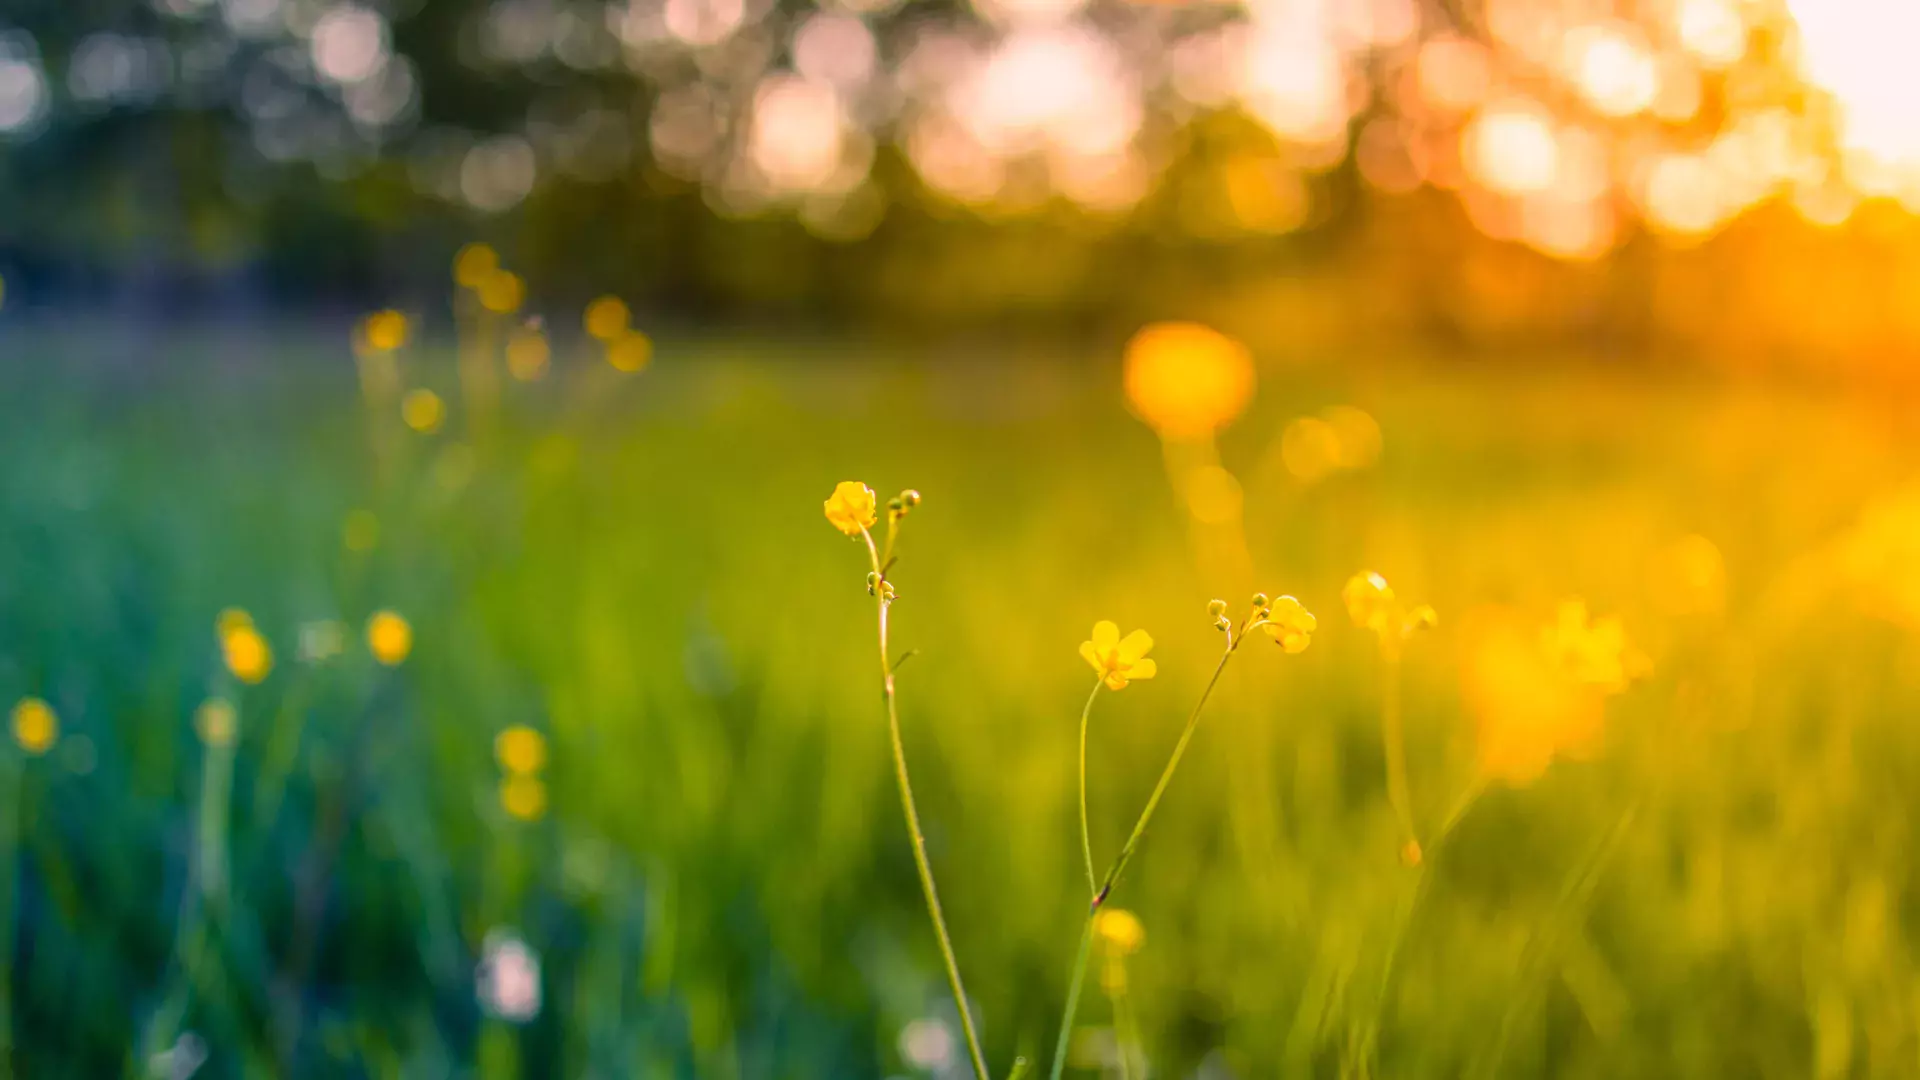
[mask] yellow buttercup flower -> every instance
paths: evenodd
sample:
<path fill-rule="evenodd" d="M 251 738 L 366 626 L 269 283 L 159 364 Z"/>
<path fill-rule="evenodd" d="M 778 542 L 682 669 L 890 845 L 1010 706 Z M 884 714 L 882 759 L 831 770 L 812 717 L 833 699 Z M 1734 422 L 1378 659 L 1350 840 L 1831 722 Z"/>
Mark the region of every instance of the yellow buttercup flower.
<path fill-rule="evenodd" d="M 1079 652 L 1102 678 L 1110 690 L 1124 689 L 1130 681 L 1153 678 L 1158 671 L 1155 660 L 1145 658 L 1154 643 L 1145 630 L 1135 630 L 1122 639 L 1117 624 L 1103 619 L 1094 625 L 1089 641 L 1083 642 Z"/>
<path fill-rule="evenodd" d="M 517 725 L 501 731 L 496 737 L 494 747 L 496 759 L 502 770 L 511 775 L 530 775 L 540 772 L 547 759 L 547 744 L 540 732 L 523 725 Z"/>
<path fill-rule="evenodd" d="M 369 648 L 377 661 L 385 666 L 395 666 L 403 662 L 410 653 L 413 637 L 410 625 L 405 618 L 390 610 L 382 610 L 374 614 L 369 620 L 366 633 Z"/>
<path fill-rule="evenodd" d="M 626 373 L 635 373 L 645 368 L 651 361 L 653 350 L 652 340 L 644 333 L 637 331 L 630 331 L 622 334 L 607 343 L 606 353 L 609 364 L 617 370 Z"/>
<path fill-rule="evenodd" d="M 11 727 L 14 740 L 28 754 L 38 756 L 50 749 L 58 739 L 59 723 L 57 715 L 45 701 L 36 697 L 24 697 L 11 709 Z"/>
<path fill-rule="evenodd" d="M 1437 614 L 1431 606 L 1423 605 L 1410 609 L 1404 608 L 1386 580 L 1377 573 L 1368 571 L 1354 575 L 1343 589 L 1343 599 L 1355 626 L 1380 634 L 1383 648 L 1392 648 L 1418 630 L 1432 628 L 1437 622 Z"/>
<path fill-rule="evenodd" d="M 1095 929 L 1111 952 L 1122 955 L 1129 955 L 1138 950 L 1144 941 L 1144 928 L 1139 919 L 1131 912 L 1118 908 L 1107 908 L 1102 910 L 1096 918 Z"/>
<path fill-rule="evenodd" d="M 1281 595 L 1273 601 L 1263 628 L 1288 654 L 1296 654 L 1305 650 L 1311 642 L 1311 636 L 1317 627 L 1317 620 L 1297 599 L 1289 595 Z"/>
<path fill-rule="evenodd" d="M 842 481 L 835 488 L 832 494 L 824 503 L 824 510 L 827 520 L 842 532 L 850 536 L 856 536 L 877 522 L 877 503 L 874 491 L 858 481 Z"/>
<path fill-rule="evenodd" d="M 230 672 L 242 682 L 251 685 L 261 683 L 271 671 L 273 660 L 271 647 L 249 620 L 242 622 L 223 617 L 220 637 L 223 659 Z"/>
<path fill-rule="evenodd" d="M 610 295 L 600 297 L 588 305 L 583 316 L 584 327 L 590 336 L 603 342 L 611 343 L 626 334 L 630 326 L 630 309 L 620 298 Z"/>
<path fill-rule="evenodd" d="M 547 801 L 546 787 L 542 781 L 536 777 L 524 775 L 510 775 L 502 780 L 499 790 L 501 804 L 508 814 L 523 821 L 533 821 L 539 819 L 545 812 Z"/>
<path fill-rule="evenodd" d="M 360 325 L 360 339 L 368 349 L 380 352 L 389 352 L 402 348 L 408 337 L 408 321 L 405 315 L 395 310 L 389 309 L 367 315 Z"/>
<path fill-rule="evenodd" d="M 237 734 L 237 713 L 232 704 L 223 699 L 215 698 L 204 702 L 195 713 L 194 724 L 196 732 L 203 743 L 210 747 L 224 747 L 232 744 Z"/>
<path fill-rule="evenodd" d="M 444 417 L 444 405 L 440 397 L 432 391 L 424 388 L 417 388 L 408 392 L 402 400 L 402 417 L 407 426 L 423 434 L 430 434 L 440 427 Z"/>
<path fill-rule="evenodd" d="M 475 242 L 463 246 L 454 258 L 453 269 L 455 281 L 464 288 L 478 290 L 499 269 L 498 255 L 488 244 Z"/>
<path fill-rule="evenodd" d="M 483 307 L 496 314 L 511 314 L 519 309 L 525 298 L 525 284 L 519 276 L 509 271 L 497 270 L 486 278 L 477 289 L 477 294 Z"/>
<path fill-rule="evenodd" d="M 1647 660 L 1628 644 L 1623 624 L 1616 616 L 1591 621 L 1586 603 L 1576 598 L 1560 603 L 1554 622 L 1542 631 L 1542 645 L 1549 660 L 1570 680 L 1608 694 L 1622 692 L 1631 680 L 1644 671 Z"/>
<path fill-rule="evenodd" d="M 1395 597 L 1392 588 L 1380 574 L 1369 571 L 1357 574 L 1349 580 L 1343 590 L 1343 599 L 1354 624 L 1361 628 L 1379 632 L 1386 629 L 1394 613 Z"/>
<path fill-rule="evenodd" d="M 1256 380 L 1252 356 L 1242 343 L 1209 327 L 1192 322 L 1154 323 L 1140 330 L 1125 347 L 1124 388 L 1133 410 L 1164 437 L 1180 439 L 1207 436 L 1242 413 L 1253 394 Z"/>

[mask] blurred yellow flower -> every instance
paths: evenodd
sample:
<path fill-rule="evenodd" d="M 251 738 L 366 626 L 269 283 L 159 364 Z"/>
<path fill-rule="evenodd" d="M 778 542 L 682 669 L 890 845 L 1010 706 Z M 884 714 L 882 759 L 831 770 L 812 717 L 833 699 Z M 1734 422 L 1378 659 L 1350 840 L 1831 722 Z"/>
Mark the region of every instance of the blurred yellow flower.
<path fill-rule="evenodd" d="M 1554 622 L 1531 632 L 1517 616 L 1501 609 L 1480 609 L 1463 620 L 1462 636 L 1465 643 L 1464 696 L 1477 725 L 1477 756 L 1481 770 L 1491 779 L 1524 786 L 1540 776 L 1556 757 L 1582 755 L 1596 745 L 1604 727 L 1604 699 L 1623 688 L 1645 663 L 1630 646 L 1617 619 L 1589 623 L 1585 604 L 1572 600 L 1561 605 Z"/>
<path fill-rule="evenodd" d="M 53 746 L 59 736 L 59 722 L 56 714 L 44 700 L 36 697 L 25 697 L 18 701 L 11 711 L 11 729 L 14 740 L 26 753 L 36 756 L 43 754 Z"/>
<path fill-rule="evenodd" d="M 487 276 L 478 288 L 477 294 L 481 304 L 487 310 L 496 314 L 511 314 L 520 308 L 525 298 L 525 284 L 517 274 L 503 270 L 497 270 Z"/>
<path fill-rule="evenodd" d="M 824 503 L 825 516 L 830 523 L 849 536 L 856 536 L 877 522 L 877 505 L 875 493 L 861 482 L 848 480 L 837 484 L 832 494 Z"/>
<path fill-rule="evenodd" d="M 1395 612 L 1395 597 L 1392 588 L 1380 574 L 1369 571 L 1357 574 L 1347 582 L 1342 594 L 1351 619 L 1357 627 L 1378 632 L 1386 630 Z"/>
<path fill-rule="evenodd" d="M 360 339 L 368 349 L 380 352 L 389 352 L 402 348 L 408 337 L 408 321 L 405 315 L 396 310 L 388 309 L 365 316 L 360 325 Z"/>
<path fill-rule="evenodd" d="M 619 336 L 607 344 L 607 358 L 610 365 L 620 371 L 628 373 L 638 372 L 647 366 L 651 359 L 653 348 L 652 342 L 644 333 L 633 331 Z"/>
<path fill-rule="evenodd" d="M 237 713 L 233 705 L 224 699 L 214 698 L 206 701 L 195 711 L 194 724 L 196 732 L 203 743 L 211 747 L 224 747 L 232 744 L 237 734 Z"/>
<path fill-rule="evenodd" d="M 372 615 L 367 624 L 366 637 L 370 651 L 378 662 L 387 666 L 395 666 L 403 662 L 410 653 L 413 641 L 413 632 L 407 620 L 391 610 L 381 610 Z"/>
<path fill-rule="evenodd" d="M 444 406 L 440 397 L 432 391 L 424 388 L 416 388 L 406 394 L 402 401 L 402 417 L 407 426 L 421 433 L 432 433 L 440 427 L 444 418 Z"/>
<path fill-rule="evenodd" d="M 1349 614 L 1356 627 L 1374 632 L 1380 637 L 1383 648 L 1394 648 L 1417 630 L 1430 628 L 1437 624 L 1437 614 L 1431 606 L 1423 605 L 1410 609 L 1402 607 L 1389 583 L 1378 573 L 1368 571 L 1357 574 L 1349 580 L 1343 589 L 1343 599 Z"/>
<path fill-rule="evenodd" d="M 504 778 L 499 785 L 499 796 L 501 804 L 508 814 L 523 821 L 533 821 L 539 819 L 545 812 L 547 801 L 546 787 L 542 781 L 534 776 L 515 774 Z"/>
<path fill-rule="evenodd" d="M 1296 654 L 1305 650 L 1310 644 L 1311 636 L 1317 627 L 1317 619 L 1295 598 L 1289 595 L 1282 595 L 1274 599 L 1263 627 L 1288 654 Z"/>
<path fill-rule="evenodd" d="M 271 671 L 273 662 L 271 647 L 242 611 L 237 620 L 228 617 L 235 612 L 231 608 L 228 613 L 223 613 L 220 623 L 220 641 L 224 662 L 231 673 L 242 682 L 251 685 L 261 683 Z"/>
<path fill-rule="evenodd" d="M 547 744 L 543 735 L 535 729 L 522 725 L 516 725 L 500 732 L 496 737 L 494 745 L 495 757 L 501 769 L 511 775 L 531 775 L 541 771 L 547 759 Z"/>
<path fill-rule="evenodd" d="M 454 279 L 460 286 L 472 290 L 479 290 L 498 270 L 499 264 L 497 253 L 487 244 L 475 242 L 463 246 L 457 254 L 453 264 Z"/>
<path fill-rule="evenodd" d="M 1109 950 L 1120 955 L 1129 955 L 1137 951 L 1144 942 L 1144 927 L 1134 914 L 1124 909 L 1116 908 L 1104 908 L 1096 918 L 1096 930 Z"/>
<path fill-rule="evenodd" d="M 1671 615 L 1699 615 L 1717 613 L 1725 605 L 1726 571 L 1720 551 L 1711 540 L 1699 535 L 1688 535 L 1658 551 L 1650 568 L 1649 583 L 1652 598 L 1658 606 Z"/>
<path fill-rule="evenodd" d="M 1631 679 L 1643 673 L 1647 663 L 1644 657 L 1630 646 L 1621 621 L 1614 617 L 1591 621 L 1586 602 L 1571 598 L 1559 604 L 1555 620 L 1542 631 L 1542 642 L 1547 657 L 1570 679 L 1608 694 L 1623 692 Z"/>
<path fill-rule="evenodd" d="M 1094 625 L 1090 639 L 1081 645 L 1080 654 L 1102 678 L 1109 689 L 1117 691 L 1126 687 L 1131 680 L 1153 679 L 1157 672 L 1157 662 L 1145 657 L 1154 645 L 1150 636 L 1145 630 L 1136 630 L 1121 639 L 1117 625 L 1113 621 L 1102 620 Z"/>
<path fill-rule="evenodd" d="M 519 381 L 534 381 L 543 376 L 549 364 L 551 349 L 545 336 L 536 326 L 527 326 L 517 330 L 510 336 L 505 348 L 505 356 L 509 373 Z"/>
<path fill-rule="evenodd" d="M 630 312 L 628 306 L 620 298 L 610 295 L 600 297 L 589 304 L 584 313 L 583 324 L 586 331 L 591 337 L 606 343 L 615 342 L 628 332 L 630 325 Z"/>
<path fill-rule="evenodd" d="M 1124 349 L 1124 387 L 1134 412 L 1166 438 L 1190 438 L 1207 435 L 1239 416 L 1251 398 L 1256 384 L 1252 356 L 1242 343 L 1209 327 L 1189 322 L 1154 323 L 1137 332 Z"/>

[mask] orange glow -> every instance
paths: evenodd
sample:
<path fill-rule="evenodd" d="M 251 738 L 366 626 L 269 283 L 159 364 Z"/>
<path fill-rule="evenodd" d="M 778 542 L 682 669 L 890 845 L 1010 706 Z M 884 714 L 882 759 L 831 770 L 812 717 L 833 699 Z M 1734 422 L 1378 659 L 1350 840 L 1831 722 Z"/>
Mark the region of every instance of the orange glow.
<path fill-rule="evenodd" d="M 1124 381 L 1127 397 L 1135 413 L 1167 439 L 1205 436 L 1239 416 L 1252 397 L 1256 380 L 1251 354 L 1241 342 L 1198 323 L 1173 322 L 1148 325 L 1132 337 L 1125 350 Z"/>

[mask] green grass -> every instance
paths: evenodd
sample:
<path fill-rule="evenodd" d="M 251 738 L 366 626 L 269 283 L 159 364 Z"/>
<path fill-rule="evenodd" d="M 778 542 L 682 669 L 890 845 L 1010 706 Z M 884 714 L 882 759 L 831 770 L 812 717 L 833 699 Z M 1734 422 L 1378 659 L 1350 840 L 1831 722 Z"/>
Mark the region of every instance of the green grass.
<path fill-rule="evenodd" d="M 1116 900 L 1145 922 L 1129 981 L 1154 1076 L 1909 1076 L 1920 1066 L 1913 811 L 1920 781 L 1915 638 L 1864 613 L 1833 552 L 1869 505 L 1915 472 L 1900 403 L 1551 364 L 1495 369 L 1359 357 L 1319 369 L 1266 369 L 1254 410 L 1223 435 L 1222 460 L 1245 483 L 1253 580 L 1234 580 L 1197 555 L 1152 434 L 1126 414 L 1106 352 L 921 356 L 713 338 L 663 342 L 653 369 L 620 381 L 564 348 L 547 383 L 513 387 L 493 437 L 469 442 L 445 355 L 409 356 L 407 374 L 455 402 L 446 432 L 402 438 L 379 460 L 345 347 L 321 341 L 111 346 L 86 333 L 15 333 L 0 356 L 0 697 L 45 696 L 63 718 L 63 741 L 45 758 L 4 757 L 19 811 L 11 1017 L 14 1075 L 40 1078 L 138 1072 L 169 994 L 212 1054 L 201 1075 L 850 1077 L 904 1074 L 897 1033 L 917 1017 L 951 1015 L 892 787 L 862 552 L 822 521 L 819 503 L 842 478 L 927 496 L 907 525 L 894 618 L 907 749 L 956 946 L 996 1069 L 1050 1049 L 1085 901 L 1074 788 L 1075 727 L 1090 675 L 1075 651 L 1096 618 L 1150 629 L 1161 674 L 1097 704 L 1090 764 L 1096 862 L 1112 859 L 1220 646 L 1204 605 L 1261 588 L 1298 595 L 1322 620 L 1313 648 L 1295 658 L 1251 646 L 1234 664 Z M 1622 616 L 1653 672 L 1612 703 L 1601 752 L 1480 800 L 1436 862 L 1417 906 L 1384 791 L 1374 645 L 1340 611 L 1339 586 L 1360 568 L 1439 608 L 1441 628 L 1409 648 L 1405 687 L 1414 812 L 1432 823 L 1470 781 L 1474 727 L 1461 692 L 1462 619 L 1491 603 L 1543 620 L 1565 595 Z M 194 963 L 175 962 L 204 765 L 192 710 L 213 693 L 234 693 L 242 720 L 232 800 L 230 900 L 210 906 Z M 1336 402 L 1368 408 L 1385 432 L 1379 464 L 1304 487 L 1278 464 L 1284 422 Z M 542 955 L 546 1007 L 524 1027 L 484 1018 L 472 990 L 480 941 L 495 926 L 515 926 Z M 1703 533 L 1725 554 L 1730 594 L 1723 616 L 1665 616 L 1647 569 L 1666 544 Z M 500 812 L 492 736 L 518 722 L 550 735 L 549 815 L 528 825 Z M 277 651 L 271 679 L 237 690 L 220 668 L 213 619 L 230 604 L 249 609 Z M 416 651 L 400 669 L 378 668 L 356 638 L 367 614 L 389 606 L 414 622 Z M 355 636 L 344 656 L 316 666 L 296 657 L 299 625 L 341 618 Z M 285 799 L 261 801 L 275 740 L 298 749 Z M 341 524 L 359 506 L 382 523 L 373 552 L 346 551 Z M 1080 1021 L 1104 1029 L 1112 1010 L 1094 979 Z M 1382 976 L 1398 920 L 1411 911 L 1391 979 Z"/>

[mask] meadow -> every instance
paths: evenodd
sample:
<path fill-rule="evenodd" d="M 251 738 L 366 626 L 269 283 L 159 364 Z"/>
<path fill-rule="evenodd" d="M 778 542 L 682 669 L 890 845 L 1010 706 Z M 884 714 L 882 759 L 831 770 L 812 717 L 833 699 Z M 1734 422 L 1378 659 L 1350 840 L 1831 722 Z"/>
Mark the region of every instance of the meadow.
<path fill-rule="evenodd" d="M 637 372 L 557 324 L 550 362 L 474 393 L 472 349 L 430 329 L 385 355 L 391 386 L 357 365 L 346 325 L 154 336 L 22 320 L 0 334 L 0 697 L 44 699 L 58 732 L 16 711 L 4 779 L 0 1066 L 19 1076 L 965 1076 L 966 1066 L 894 793 L 863 550 L 822 520 L 821 503 L 841 480 L 922 492 L 890 575 L 902 729 L 946 914 L 995 1076 L 1019 1056 L 1047 1065 L 1087 898 L 1076 818 L 1076 721 L 1090 681 L 1078 648 L 1098 619 L 1151 631 L 1159 674 L 1099 700 L 1088 755 L 1091 842 L 1103 866 L 1120 845 L 1221 650 L 1207 602 L 1291 593 L 1319 618 L 1310 648 L 1294 656 L 1255 640 L 1229 668 L 1114 903 L 1137 917 L 1140 937 L 1097 955 L 1073 1041 L 1071 1075 L 1481 1077 L 1908 1077 L 1920 1069 L 1913 808 L 1920 789 L 1920 493 L 1910 403 L 1886 388 L 1810 386 L 1613 359 L 1367 355 L 1258 359 L 1258 395 L 1209 445 L 1165 442 L 1129 411 L 1116 341 L 998 347 L 662 334 Z M 1621 629 L 1619 684 L 1570 700 L 1532 651 L 1576 598 Z M 1391 668 L 1342 598 L 1362 570 L 1438 613 Z M 1444 843 L 1411 860 L 1387 786 L 1380 711 L 1395 693 L 1405 713 L 1407 812 L 1424 835 L 1461 809 Z M 1494 734 L 1577 723 L 1596 728 L 1527 767 L 1494 765 Z M 269 671 L 234 665 L 236 626 L 270 647 Z"/>

